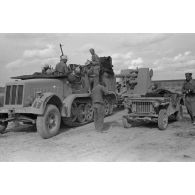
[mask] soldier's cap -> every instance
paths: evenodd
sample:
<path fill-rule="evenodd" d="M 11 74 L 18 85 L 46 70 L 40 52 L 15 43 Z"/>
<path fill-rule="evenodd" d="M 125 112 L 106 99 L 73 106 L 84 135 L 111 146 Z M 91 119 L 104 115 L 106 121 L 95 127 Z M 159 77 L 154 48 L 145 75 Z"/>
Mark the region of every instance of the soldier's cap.
<path fill-rule="evenodd" d="M 63 60 L 65 59 L 68 60 L 68 56 L 67 55 L 63 55 L 59 57 Z"/>
<path fill-rule="evenodd" d="M 192 76 L 192 73 L 185 73 L 186 76 L 189 76 L 187 75 Z"/>

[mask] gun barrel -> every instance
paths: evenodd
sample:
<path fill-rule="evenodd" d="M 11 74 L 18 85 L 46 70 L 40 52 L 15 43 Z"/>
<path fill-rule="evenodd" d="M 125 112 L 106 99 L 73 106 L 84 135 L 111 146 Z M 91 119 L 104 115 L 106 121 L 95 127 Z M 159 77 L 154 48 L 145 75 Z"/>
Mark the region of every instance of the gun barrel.
<path fill-rule="evenodd" d="M 60 42 L 60 47 L 62 55 L 63 56 L 64 55 L 62 47 L 62 44 Z"/>

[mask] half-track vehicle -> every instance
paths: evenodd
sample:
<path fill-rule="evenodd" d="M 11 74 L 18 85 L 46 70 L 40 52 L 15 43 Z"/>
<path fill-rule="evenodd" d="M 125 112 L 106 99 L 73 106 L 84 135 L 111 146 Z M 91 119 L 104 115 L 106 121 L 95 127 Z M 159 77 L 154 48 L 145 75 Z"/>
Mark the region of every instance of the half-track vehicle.
<path fill-rule="evenodd" d="M 151 121 L 156 122 L 158 123 L 158 127 L 160 130 L 164 130 L 167 128 L 169 120 L 179 120 L 181 119 L 183 115 L 182 113 L 183 97 L 181 94 L 177 93 L 164 89 L 155 89 L 155 90 L 148 92 L 144 95 L 145 94 L 134 96 L 135 97 L 126 96 L 124 101 L 124 105 L 127 113 L 123 116 L 122 121 L 123 119 L 123 126 L 126 128 L 130 128 L 134 122 L 139 121 Z"/>
<path fill-rule="evenodd" d="M 93 75 L 93 64 L 83 65 L 79 65 L 73 64 L 69 66 L 69 73 L 65 75 L 57 75 L 51 71 L 49 74 L 41 73 L 36 73 L 32 75 L 25 75 L 11 78 L 15 80 L 14 81 L 6 83 L 4 96 L 2 104 L 0 108 L 0 131 L 4 132 L 9 122 L 14 121 L 20 121 L 24 123 L 36 124 L 36 127 L 38 132 L 42 138 L 49 138 L 58 134 L 62 120 L 65 125 L 72 126 L 76 126 L 85 124 L 93 121 L 93 114 L 92 103 L 90 93 L 90 84 L 89 79 L 91 72 Z M 107 116 L 113 112 L 113 107 L 116 101 L 115 89 L 116 85 L 116 81 L 113 70 L 112 61 L 110 57 L 100 57 L 101 62 L 100 67 L 100 74 L 107 88 L 111 93 L 105 97 L 105 115 Z"/>

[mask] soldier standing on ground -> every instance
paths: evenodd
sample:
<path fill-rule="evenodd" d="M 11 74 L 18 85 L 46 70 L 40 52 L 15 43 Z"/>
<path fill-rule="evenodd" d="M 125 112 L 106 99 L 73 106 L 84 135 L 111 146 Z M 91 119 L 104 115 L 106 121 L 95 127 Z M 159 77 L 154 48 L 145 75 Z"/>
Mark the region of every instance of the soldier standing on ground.
<path fill-rule="evenodd" d="M 109 92 L 105 87 L 105 84 L 101 81 L 93 88 L 92 93 L 92 100 L 94 112 L 94 121 L 95 129 L 99 131 L 101 131 L 103 130 L 104 118 L 105 113 L 104 102 L 104 96 L 110 93 Z"/>
<path fill-rule="evenodd" d="M 192 79 L 192 73 L 185 73 L 186 80 L 183 85 L 182 90 L 182 92 L 185 96 L 185 103 L 188 113 L 190 116 L 191 120 L 194 126 L 195 124 L 195 83 Z"/>
<path fill-rule="evenodd" d="M 68 58 L 66 55 L 62 55 L 61 57 L 60 55 L 60 61 L 57 65 L 56 63 L 55 71 L 58 73 L 56 74 L 63 75 L 65 74 L 68 73 L 68 68 L 67 64 Z"/>

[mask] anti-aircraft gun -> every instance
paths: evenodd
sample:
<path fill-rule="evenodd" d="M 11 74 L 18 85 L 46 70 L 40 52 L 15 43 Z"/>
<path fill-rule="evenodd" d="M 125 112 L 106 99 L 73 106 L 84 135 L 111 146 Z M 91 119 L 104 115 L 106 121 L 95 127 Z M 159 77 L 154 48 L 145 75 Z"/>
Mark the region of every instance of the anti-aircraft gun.
<path fill-rule="evenodd" d="M 151 89 L 152 85 L 151 79 L 153 75 L 153 70 L 148 68 L 139 68 L 135 69 L 127 69 L 121 70 L 121 73 L 116 75 L 116 79 L 117 77 L 119 80 L 117 83 L 117 92 L 118 106 L 122 106 L 124 101 L 125 97 L 133 97 L 139 95 L 144 95 L 147 91 Z"/>
<path fill-rule="evenodd" d="M 89 76 L 84 65 L 72 64 L 68 73 L 63 75 L 58 75 L 51 71 L 51 74 L 37 73 L 30 75 L 24 75 L 16 77 L 12 77 L 14 81 L 6 83 L 4 99 L 3 105 L 0 109 L 0 133 L 4 132 L 9 122 L 14 121 L 21 121 L 24 123 L 36 124 L 37 130 L 42 138 L 49 138 L 58 134 L 60 127 L 61 121 L 70 126 L 78 126 L 93 121 L 93 113 L 90 89 Z M 105 97 L 105 114 L 106 116 L 112 113 L 114 105 L 116 101 L 115 88 L 116 84 L 111 62 L 109 64 L 106 56 L 101 58 L 100 73 L 107 88 L 111 93 Z M 87 68 L 91 69 L 90 63 Z"/>

